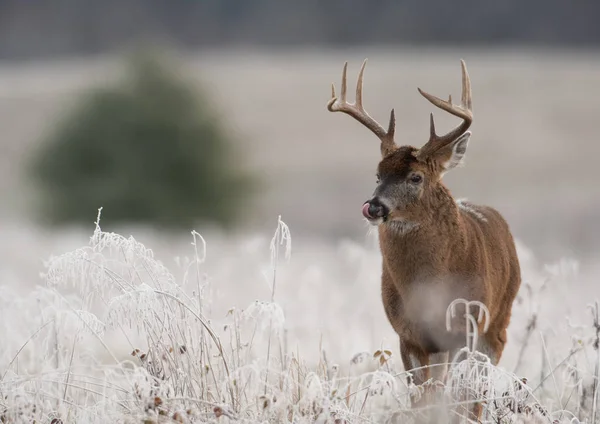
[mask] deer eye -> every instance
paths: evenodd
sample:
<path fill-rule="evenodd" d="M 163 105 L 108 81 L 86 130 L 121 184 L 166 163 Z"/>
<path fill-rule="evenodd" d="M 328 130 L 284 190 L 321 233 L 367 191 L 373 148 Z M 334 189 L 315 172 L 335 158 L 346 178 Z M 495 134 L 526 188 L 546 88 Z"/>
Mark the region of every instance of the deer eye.
<path fill-rule="evenodd" d="M 414 174 L 410 176 L 410 182 L 414 184 L 418 184 L 422 182 L 423 177 L 419 174 Z"/>

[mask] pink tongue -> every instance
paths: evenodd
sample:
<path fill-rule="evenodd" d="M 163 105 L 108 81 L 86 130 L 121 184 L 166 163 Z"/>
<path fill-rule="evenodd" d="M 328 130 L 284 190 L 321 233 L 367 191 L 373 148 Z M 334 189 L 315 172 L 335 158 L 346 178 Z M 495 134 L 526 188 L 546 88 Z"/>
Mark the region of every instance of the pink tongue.
<path fill-rule="evenodd" d="M 363 216 L 370 219 L 374 218 L 369 214 L 369 203 L 365 203 L 363 206 L 362 211 Z"/>

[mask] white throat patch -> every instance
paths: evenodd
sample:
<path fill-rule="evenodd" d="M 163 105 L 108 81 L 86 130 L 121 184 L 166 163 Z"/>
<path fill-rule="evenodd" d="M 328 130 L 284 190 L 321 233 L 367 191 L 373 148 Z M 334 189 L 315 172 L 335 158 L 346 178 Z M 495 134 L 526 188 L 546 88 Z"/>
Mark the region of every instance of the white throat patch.
<path fill-rule="evenodd" d="M 400 235 L 404 235 L 418 228 L 419 224 L 418 223 L 404 220 L 392 220 L 386 223 L 393 231 Z"/>

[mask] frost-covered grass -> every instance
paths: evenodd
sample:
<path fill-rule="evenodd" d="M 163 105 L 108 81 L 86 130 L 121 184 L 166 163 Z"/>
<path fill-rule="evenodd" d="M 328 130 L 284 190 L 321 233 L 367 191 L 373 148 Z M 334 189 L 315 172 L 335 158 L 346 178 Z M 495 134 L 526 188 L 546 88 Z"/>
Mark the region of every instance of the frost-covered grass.
<path fill-rule="evenodd" d="M 415 422 L 429 414 L 438 414 L 435 422 L 444 422 L 470 401 L 483 401 L 484 422 L 600 422 L 598 410 L 599 325 L 593 287 L 579 276 L 577 262 L 563 260 L 549 266 L 538 266 L 532 254 L 519 245 L 524 279 L 522 290 L 515 304 L 507 348 L 499 367 L 493 367 L 485 357 L 469 350 L 451 369 L 446 386 L 431 382 L 420 388 L 410 384 L 397 353 L 398 343 L 383 314 L 379 296 L 380 257 L 373 239 L 366 246 L 344 241 L 335 253 L 338 269 L 300 251 L 298 262 L 292 254 L 289 228 L 279 219 L 273 239 L 247 239 L 209 274 L 211 257 L 219 261 L 219 253 L 207 254 L 210 248 L 200 234 L 192 231 L 188 257 L 173 257 L 171 271 L 155 258 L 154 252 L 133 238 L 102 231 L 98 223 L 88 246 L 50 259 L 43 274 L 44 284 L 23 295 L 0 285 L 0 422 L 106 423 L 111 422 L 195 422 L 348 423 Z M 420 396 L 426 390 L 435 390 L 448 413 L 410 409 L 410 396 Z M 235 292 L 261 294 L 241 307 Z"/>

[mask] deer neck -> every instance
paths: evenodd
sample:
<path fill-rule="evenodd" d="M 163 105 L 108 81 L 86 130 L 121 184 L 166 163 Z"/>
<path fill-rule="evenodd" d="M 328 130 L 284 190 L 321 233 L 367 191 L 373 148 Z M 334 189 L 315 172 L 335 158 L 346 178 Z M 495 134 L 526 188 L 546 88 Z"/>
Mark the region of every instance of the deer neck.
<path fill-rule="evenodd" d="M 398 281 L 409 282 L 430 276 L 440 275 L 447 266 L 456 252 L 461 251 L 464 243 L 464 230 L 458 207 L 456 203 L 446 188 L 442 185 L 426 203 L 419 222 L 398 225 L 392 221 L 379 226 L 379 241 L 385 267 Z"/>

